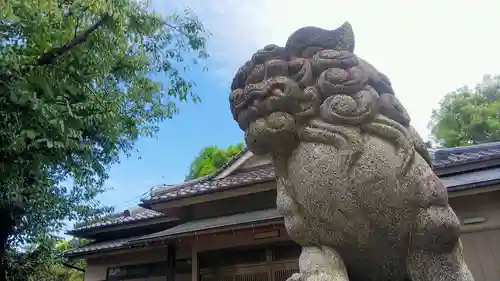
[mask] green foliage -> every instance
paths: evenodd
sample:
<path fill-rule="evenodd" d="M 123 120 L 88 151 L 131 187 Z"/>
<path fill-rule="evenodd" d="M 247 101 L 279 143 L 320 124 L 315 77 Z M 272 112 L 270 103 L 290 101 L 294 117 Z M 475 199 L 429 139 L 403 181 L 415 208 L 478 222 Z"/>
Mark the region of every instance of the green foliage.
<path fill-rule="evenodd" d="M 202 149 L 196 158 L 192 162 L 190 166 L 190 170 L 186 180 L 191 180 L 200 177 L 209 175 L 215 172 L 220 168 L 231 160 L 235 156 L 241 152 L 244 148 L 243 141 L 234 145 L 229 146 L 227 149 L 223 149 L 216 146 L 209 146 Z"/>
<path fill-rule="evenodd" d="M 8 250 L 8 256 L 12 265 L 9 270 L 9 276 L 14 280 L 39 281 L 39 280 L 50 281 L 82 281 L 84 276 L 84 272 L 66 266 L 70 265 L 76 268 L 85 269 L 85 260 L 69 261 L 62 257 L 62 253 L 76 247 L 78 242 L 74 239 L 70 240 L 62 240 L 51 237 L 45 237 L 44 239 L 40 239 L 36 244 L 32 244 L 19 251 Z M 80 244 L 84 244 L 89 241 L 79 241 Z"/>
<path fill-rule="evenodd" d="M 121 152 L 127 154 L 139 136 L 151 136 L 157 131 L 159 122 L 173 117 L 177 111 L 178 102 L 199 102 L 199 97 L 192 91 L 193 83 L 183 77 L 184 70 L 208 57 L 205 47 L 207 33 L 202 24 L 192 13 L 174 14 L 166 18 L 150 12 L 144 1 L 124 0 L 11 0 L 0 2 L 0 118 L 2 125 L 0 132 L 0 245 L 0 274 L 6 271 L 4 249 L 32 243 L 62 228 L 64 220 L 91 220 L 111 210 L 99 207 L 96 196 L 102 192 L 109 165 L 116 162 Z M 162 72 L 167 81 L 164 85 L 154 80 L 151 74 Z M 71 187 L 66 187 L 70 180 Z"/>
<path fill-rule="evenodd" d="M 434 110 L 429 125 L 432 134 L 440 144 L 446 147 L 464 146 L 473 144 L 497 141 L 500 139 L 500 76 L 491 76 L 487 75 L 483 79 L 474 89 L 467 87 L 460 88 L 453 92 L 446 95 L 441 101 L 439 105 L 439 109 Z"/>

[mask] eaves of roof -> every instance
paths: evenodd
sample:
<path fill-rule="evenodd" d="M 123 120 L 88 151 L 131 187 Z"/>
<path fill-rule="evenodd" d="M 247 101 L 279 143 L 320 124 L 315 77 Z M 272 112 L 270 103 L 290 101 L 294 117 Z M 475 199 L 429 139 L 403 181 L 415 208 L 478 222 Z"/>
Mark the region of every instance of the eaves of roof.
<path fill-rule="evenodd" d="M 440 178 L 441 181 L 450 193 L 451 192 L 490 186 L 500 184 L 500 167 L 494 167 L 494 168 L 472 171 L 460 174 L 457 174 Z"/>
<path fill-rule="evenodd" d="M 282 223 L 283 218 L 276 209 L 268 209 L 243 213 L 239 213 L 225 216 L 190 221 L 185 223 L 156 233 L 140 236 L 93 243 L 85 245 L 75 249 L 69 250 L 63 254 L 67 257 L 74 257 L 123 249 L 140 247 L 152 242 L 174 239 L 183 235 L 192 235 L 206 231 L 214 231 L 212 233 L 232 227 L 232 229 L 239 227 L 247 228 L 250 226 L 255 226 L 264 223 Z"/>
<path fill-rule="evenodd" d="M 130 238 L 125 238 L 107 241 L 92 243 L 70 250 L 63 253 L 64 256 L 69 258 L 72 257 L 82 256 L 91 254 L 117 250 L 122 249 L 131 248 L 131 246 L 126 243 L 135 238 L 141 238 L 139 237 L 128 237 Z"/>
<path fill-rule="evenodd" d="M 266 222 L 271 222 L 282 219 L 284 217 L 274 208 L 272 209 L 268 209 L 242 213 L 238 213 L 224 216 L 190 221 L 162 231 L 137 238 L 131 239 L 127 244 L 132 245 L 156 241 L 160 239 L 166 239 L 166 240 L 188 234 L 200 234 L 204 232 L 214 233 L 215 230 L 222 229 L 229 227 L 244 226 L 248 227 L 249 225 Z"/>

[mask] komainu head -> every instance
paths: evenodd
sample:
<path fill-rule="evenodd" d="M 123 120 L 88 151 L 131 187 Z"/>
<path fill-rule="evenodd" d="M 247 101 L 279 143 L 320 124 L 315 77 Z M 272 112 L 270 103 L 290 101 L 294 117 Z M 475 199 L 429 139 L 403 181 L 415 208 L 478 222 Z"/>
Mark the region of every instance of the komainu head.
<path fill-rule="evenodd" d="M 375 122 L 384 124 L 388 131 L 382 133 L 391 138 L 398 138 L 403 134 L 412 144 L 414 130 L 409 128 L 410 119 L 406 111 L 396 98 L 389 79 L 371 65 L 354 54 L 354 35 L 350 24 L 346 22 L 339 29 L 327 30 L 315 27 L 304 27 L 294 32 L 288 39 L 285 47 L 269 45 L 258 51 L 238 70 L 231 85 L 230 104 L 233 117 L 244 131 L 248 148 L 256 154 L 268 153 L 278 150 L 289 148 L 301 140 L 320 141 L 328 138 L 327 133 L 337 132 L 341 127 L 360 130 L 367 124 Z"/>

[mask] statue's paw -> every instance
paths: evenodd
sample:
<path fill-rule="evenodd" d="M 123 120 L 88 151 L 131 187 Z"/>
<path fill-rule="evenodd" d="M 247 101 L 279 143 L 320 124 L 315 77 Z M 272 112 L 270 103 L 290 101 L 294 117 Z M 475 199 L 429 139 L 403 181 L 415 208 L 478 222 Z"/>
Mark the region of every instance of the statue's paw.
<path fill-rule="evenodd" d="M 289 277 L 286 281 L 306 281 L 302 279 L 302 274 L 298 273 L 294 273 L 293 275 Z"/>
<path fill-rule="evenodd" d="M 305 275 L 300 273 L 295 273 L 290 277 L 286 280 L 289 281 L 349 281 L 345 276 L 341 274 L 337 275 L 330 274 L 322 272 L 317 272 L 319 273 L 309 274 Z"/>
<path fill-rule="evenodd" d="M 307 281 L 349 281 L 349 279 L 345 276 L 343 274 L 339 274 L 337 275 L 321 272 L 319 273 L 310 275 L 307 279 Z"/>

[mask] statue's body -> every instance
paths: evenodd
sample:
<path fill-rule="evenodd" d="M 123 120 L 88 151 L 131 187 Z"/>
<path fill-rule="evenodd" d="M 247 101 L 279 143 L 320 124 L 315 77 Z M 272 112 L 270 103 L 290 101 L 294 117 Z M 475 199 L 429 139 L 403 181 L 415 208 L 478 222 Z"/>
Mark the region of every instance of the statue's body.
<path fill-rule="evenodd" d="M 291 237 L 304 247 L 299 262 L 300 273 L 292 276 L 289 281 L 403 281 L 473 281 L 472 277 L 463 259 L 459 233 L 459 220 L 448 204 L 447 192 L 430 167 L 430 159 L 422 139 L 411 126 L 408 114 L 395 96 L 389 79 L 368 63 L 354 55 L 354 36 L 350 25 L 346 23 L 337 30 L 328 31 L 312 27 L 303 28 L 291 35 L 285 48 L 271 45 L 259 51 L 238 72 L 233 81 L 230 99 L 232 113 L 245 134 L 248 148 L 256 154 L 271 153 L 275 164 L 277 176 L 277 207 L 285 218 L 285 225 Z"/>

